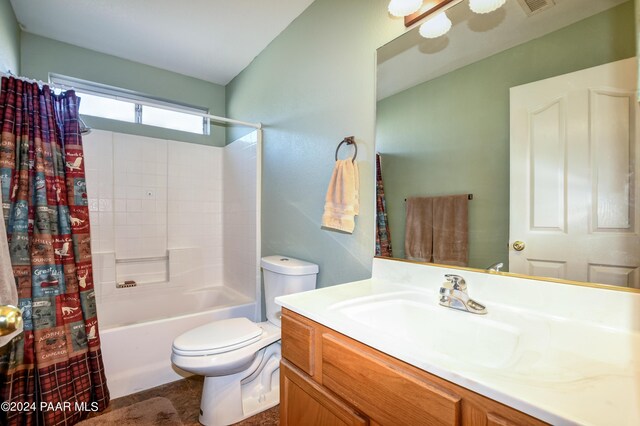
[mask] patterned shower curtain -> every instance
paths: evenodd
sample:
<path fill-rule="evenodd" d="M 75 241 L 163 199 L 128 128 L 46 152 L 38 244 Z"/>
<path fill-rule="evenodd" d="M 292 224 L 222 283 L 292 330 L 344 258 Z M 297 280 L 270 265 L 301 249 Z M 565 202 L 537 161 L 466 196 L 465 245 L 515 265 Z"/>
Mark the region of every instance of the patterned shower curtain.
<path fill-rule="evenodd" d="M 386 205 L 381 168 L 381 157 L 379 153 L 376 153 L 376 174 L 377 178 L 376 183 L 376 193 L 377 197 L 376 204 L 376 246 L 375 251 L 377 256 L 391 257 L 393 256 L 392 252 L 391 237 L 386 209 Z"/>
<path fill-rule="evenodd" d="M 109 395 L 102 362 L 93 280 L 88 207 L 86 195 L 83 151 L 78 118 L 79 100 L 72 90 L 56 96 L 48 87 L 12 78 L 2 78 L 0 90 L 0 120 L 1 128 L 0 159 L 0 177 L 3 212 L 7 229 L 12 265 L 19 296 L 19 307 L 23 309 L 24 332 L 0 349 L 0 400 L 6 404 L 0 414 L 0 423 L 4 425 L 70 425 L 76 423 L 92 411 L 101 411 L 109 404 Z"/>

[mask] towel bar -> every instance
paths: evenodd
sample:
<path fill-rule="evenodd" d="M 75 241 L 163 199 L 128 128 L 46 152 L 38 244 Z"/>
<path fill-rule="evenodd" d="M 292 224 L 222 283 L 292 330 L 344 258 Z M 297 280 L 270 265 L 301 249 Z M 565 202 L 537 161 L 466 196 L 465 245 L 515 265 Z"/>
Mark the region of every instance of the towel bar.
<path fill-rule="evenodd" d="M 357 145 L 355 141 L 354 136 L 348 136 L 350 137 L 345 137 L 338 145 L 336 149 L 335 155 L 335 159 L 337 162 L 338 158 L 338 152 L 341 146 L 345 143 L 348 145 L 353 145 L 355 150 L 352 160 L 352 162 L 356 160 L 357 154 Z"/>
<path fill-rule="evenodd" d="M 473 200 L 473 194 L 467 194 L 468 200 Z M 407 200 L 405 197 L 404 201 L 406 202 Z"/>

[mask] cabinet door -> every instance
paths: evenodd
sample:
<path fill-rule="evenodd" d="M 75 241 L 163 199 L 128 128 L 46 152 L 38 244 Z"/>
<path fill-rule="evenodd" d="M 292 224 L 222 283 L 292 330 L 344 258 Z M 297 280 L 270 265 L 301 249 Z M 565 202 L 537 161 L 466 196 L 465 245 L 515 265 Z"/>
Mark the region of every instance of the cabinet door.
<path fill-rule="evenodd" d="M 368 426 L 368 421 L 347 405 L 306 376 L 297 368 L 284 359 L 281 363 L 281 388 L 280 421 L 281 426 Z"/>
<path fill-rule="evenodd" d="M 310 376 L 314 376 L 314 360 L 313 356 L 315 351 L 314 345 L 315 327 L 307 322 L 299 320 L 285 310 L 285 315 L 283 315 L 281 320 L 282 328 L 282 357 L 287 359 L 290 362 Z"/>
<path fill-rule="evenodd" d="M 358 345 L 339 337 L 325 333 L 322 337 L 322 357 L 323 385 L 365 413 L 372 419 L 383 425 L 408 425 L 452 426 L 460 424 L 461 397 L 453 392 L 411 372 L 397 363 L 392 363 L 378 356 L 375 350 Z"/>

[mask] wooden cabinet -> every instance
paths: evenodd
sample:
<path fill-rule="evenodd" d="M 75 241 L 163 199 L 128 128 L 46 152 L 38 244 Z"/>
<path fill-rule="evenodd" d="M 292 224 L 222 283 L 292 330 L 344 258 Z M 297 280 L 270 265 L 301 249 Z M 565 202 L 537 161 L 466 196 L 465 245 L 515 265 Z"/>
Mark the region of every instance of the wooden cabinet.
<path fill-rule="evenodd" d="M 547 424 L 532 417 L 396 359 L 288 310 L 283 309 L 282 326 L 281 403 L 280 409 L 281 424 L 286 426 L 365 425 L 458 425 L 481 426 L 514 425 L 535 426 Z"/>
<path fill-rule="evenodd" d="M 281 415 L 280 424 L 284 426 L 290 425 L 329 426 L 351 425 L 356 426 L 367 425 L 368 421 L 352 408 L 318 384 L 308 379 L 302 371 L 283 359 L 281 366 L 281 400 L 280 411 Z"/>
<path fill-rule="evenodd" d="M 302 321 L 291 315 L 281 317 L 282 329 L 287 330 L 287 339 L 282 339 L 282 352 L 287 354 L 286 358 L 303 371 L 310 376 L 314 376 L 314 360 L 312 357 L 315 351 L 315 327 L 307 321 Z"/>
<path fill-rule="evenodd" d="M 366 351 L 355 347 L 343 338 L 324 333 L 322 340 L 322 356 L 323 385 L 381 424 L 431 424 L 452 425 L 459 424 L 461 398 L 454 393 L 390 362 L 381 359 L 370 350 Z M 398 413 L 402 413 L 402 421 L 398 421 Z"/>

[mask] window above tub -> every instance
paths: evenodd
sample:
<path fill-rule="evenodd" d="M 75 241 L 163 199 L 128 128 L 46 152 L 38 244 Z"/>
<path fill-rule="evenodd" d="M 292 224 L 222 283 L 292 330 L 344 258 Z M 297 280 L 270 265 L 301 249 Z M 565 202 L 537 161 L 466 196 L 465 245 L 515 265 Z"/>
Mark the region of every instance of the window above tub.
<path fill-rule="evenodd" d="M 57 74 L 49 74 L 49 82 L 57 87 L 72 88 L 81 99 L 80 108 L 80 114 L 133 123 L 165 128 L 203 135 L 209 135 L 209 118 L 205 117 L 209 112 L 207 108 L 194 106 L 154 97 L 125 89 L 84 80 Z"/>

